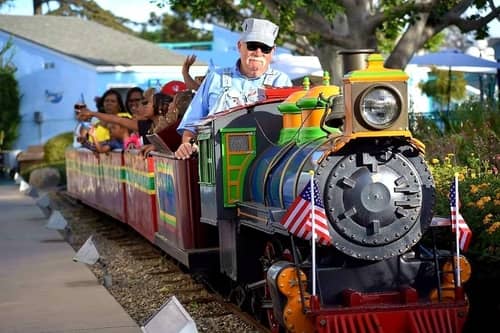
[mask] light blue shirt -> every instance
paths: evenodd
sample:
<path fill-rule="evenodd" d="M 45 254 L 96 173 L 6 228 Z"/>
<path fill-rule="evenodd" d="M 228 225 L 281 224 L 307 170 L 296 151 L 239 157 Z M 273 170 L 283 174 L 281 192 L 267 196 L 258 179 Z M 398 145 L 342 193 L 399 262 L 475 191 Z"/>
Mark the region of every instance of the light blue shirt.
<path fill-rule="evenodd" d="M 239 65 L 240 59 L 233 68 L 220 68 L 209 73 L 197 91 L 177 129 L 178 133 L 182 134 L 186 129 L 196 133 L 196 124 L 202 119 L 217 112 L 240 105 L 244 105 L 254 103 L 259 100 L 259 89 L 265 86 L 282 87 L 292 86 L 290 78 L 284 73 L 270 68 L 261 76 L 257 78 L 249 78 L 243 75 L 239 69 Z"/>

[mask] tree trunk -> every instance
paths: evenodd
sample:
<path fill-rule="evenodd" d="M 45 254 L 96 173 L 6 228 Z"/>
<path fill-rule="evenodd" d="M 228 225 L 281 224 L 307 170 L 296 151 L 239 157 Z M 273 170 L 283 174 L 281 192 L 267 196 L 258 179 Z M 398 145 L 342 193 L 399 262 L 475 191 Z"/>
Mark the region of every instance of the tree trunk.
<path fill-rule="evenodd" d="M 34 15 L 42 15 L 42 8 L 43 0 L 33 0 L 33 9 Z"/>
<path fill-rule="evenodd" d="M 332 45 L 325 45 L 320 48 L 315 49 L 315 55 L 319 58 L 321 65 L 324 71 L 328 71 L 330 75 L 330 84 L 337 85 L 341 85 L 343 76 L 342 67 L 341 56 L 337 54 L 341 49 Z"/>
<path fill-rule="evenodd" d="M 410 60 L 411 56 L 422 47 L 429 38 L 436 32 L 427 26 L 427 20 L 430 14 L 421 14 L 419 20 L 405 32 L 389 56 L 385 63 L 385 67 L 389 68 L 404 69 Z"/>

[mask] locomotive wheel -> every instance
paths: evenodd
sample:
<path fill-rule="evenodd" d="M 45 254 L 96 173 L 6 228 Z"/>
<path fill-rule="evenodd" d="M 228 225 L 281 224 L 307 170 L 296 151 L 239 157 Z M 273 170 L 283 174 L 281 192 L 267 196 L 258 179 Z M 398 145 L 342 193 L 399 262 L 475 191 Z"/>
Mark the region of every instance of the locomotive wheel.
<path fill-rule="evenodd" d="M 430 224 L 435 196 L 434 182 L 423 157 L 414 147 L 390 139 L 383 144 L 364 143 L 357 141 L 344 150 L 345 154 L 331 155 L 323 160 L 317 172 L 320 185 L 323 190 L 325 209 L 330 221 L 333 244 L 339 251 L 356 258 L 370 260 L 379 260 L 389 258 L 406 252 L 417 243 Z"/>
<path fill-rule="evenodd" d="M 280 259 L 285 251 L 283 251 L 283 247 L 281 243 L 277 241 L 268 241 L 265 246 L 264 253 L 262 258 L 264 270 L 264 280 L 267 276 L 267 270 L 273 262 Z M 272 333 L 279 333 L 283 332 L 283 331 L 277 320 L 274 315 L 274 312 L 272 306 L 266 309 L 265 308 L 265 313 L 268 325 Z M 264 287 L 264 295 L 262 299 L 264 303 L 271 304 L 272 302 L 270 293 L 267 282 Z"/>

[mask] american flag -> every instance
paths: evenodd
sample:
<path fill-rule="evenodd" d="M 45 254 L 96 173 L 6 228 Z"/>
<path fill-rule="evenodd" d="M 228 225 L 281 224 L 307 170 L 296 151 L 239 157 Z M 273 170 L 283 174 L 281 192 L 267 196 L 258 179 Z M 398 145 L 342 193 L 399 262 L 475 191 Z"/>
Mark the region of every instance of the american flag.
<path fill-rule="evenodd" d="M 281 224 L 285 226 L 289 232 L 298 237 L 308 240 L 312 238 L 312 202 L 311 197 L 314 192 L 314 212 L 316 236 L 316 240 L 323 245 L 327 245 L 331 243 L 331 238 L 328 227 L 328 223 L 325 212 L 323 203 L 321 199 L 318 185 L 314 179 L 314 189 L 312 193 L 311 188 L 311 181 L 307 184 L 300 194 L 294 201 L 288 209 L 285 215 L 281 220 Z"/>
<path fill-rule="evenodd" d="M 450 203 L 451 217 L 451 221 L 452 231 L 456 233 L 456 227 L 458 224 L 459 240 L 459 246 L 462 251 L 466 252 L 470 244 L 470 241 L 472 236 L 472 232 L 468 226 L 465 220 L 459 211 L 459 204 L 458 193 L 455 185 L 456 181 L 452 181 L 449 197 Z"/>

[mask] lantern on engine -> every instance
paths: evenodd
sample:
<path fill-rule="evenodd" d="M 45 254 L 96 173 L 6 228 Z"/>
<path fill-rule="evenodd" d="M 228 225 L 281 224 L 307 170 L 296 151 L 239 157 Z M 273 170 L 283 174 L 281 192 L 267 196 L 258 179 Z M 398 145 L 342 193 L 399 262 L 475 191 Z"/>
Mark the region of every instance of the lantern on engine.
<path fill-rule="evenodd" d="M 408 112 L 407 85 L 408 75 L 401 70 L 383 68 L 383 57 L 379 54 L 373 54 L 368 57 L 368 65 L 366 69 L 353 71 L 344 77 L 344 96 L 345 110 L 344 135 L 360 137 L 369 136 L 412 136 L 408 131 Z"/>

